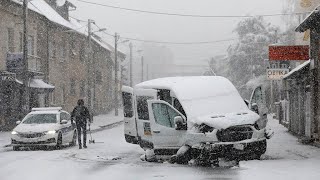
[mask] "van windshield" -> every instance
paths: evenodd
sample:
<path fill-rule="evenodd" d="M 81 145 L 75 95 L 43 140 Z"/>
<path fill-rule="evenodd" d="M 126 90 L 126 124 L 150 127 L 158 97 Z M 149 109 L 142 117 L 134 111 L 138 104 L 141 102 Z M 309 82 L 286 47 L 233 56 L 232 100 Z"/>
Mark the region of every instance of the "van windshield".
<path fill-rule="evenodd" d="M 28 115 L 27 115 L 25 119 L 22 123 L 25 124 L 42 124 L 57 123 L 57 115 L 55 114 L 30 114 Z"/>

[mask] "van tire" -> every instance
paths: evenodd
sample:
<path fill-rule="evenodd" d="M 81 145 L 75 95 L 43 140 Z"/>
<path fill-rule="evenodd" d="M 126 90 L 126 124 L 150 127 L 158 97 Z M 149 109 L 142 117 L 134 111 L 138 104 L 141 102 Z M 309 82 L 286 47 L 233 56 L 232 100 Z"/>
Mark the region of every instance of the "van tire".
<path fill-rule="evenodd" d="M 20 147 L 18 146 L 13 146 L 13 151 L 19 151 Z"/>
<path fill-rule="evenodd" d="M 174 156 L 172 157 L 173 159 L 171 160 L 176 160 L 174 161 L 178 164 L 188 164 L 188 163 L 192 158 L 192 149 L 190 146 L 189 149 L 182 154 L 178 154 L 177 152 L 177 154 L 174 158 Z"/>

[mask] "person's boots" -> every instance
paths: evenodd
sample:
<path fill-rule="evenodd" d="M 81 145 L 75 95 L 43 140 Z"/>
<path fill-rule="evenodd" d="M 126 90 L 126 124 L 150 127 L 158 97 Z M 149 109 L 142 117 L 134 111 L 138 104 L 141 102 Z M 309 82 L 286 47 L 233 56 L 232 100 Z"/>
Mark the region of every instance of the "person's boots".
<path fill-rule="evenodd" d="M 85 145 L 82 146 L 85 148 L 87 148 L 87 146 Z"/>
<path fill-rule="evenodd" d="M 80 143 L 79 145 L 79 149 L 82 149 L 82 145 Z"/>

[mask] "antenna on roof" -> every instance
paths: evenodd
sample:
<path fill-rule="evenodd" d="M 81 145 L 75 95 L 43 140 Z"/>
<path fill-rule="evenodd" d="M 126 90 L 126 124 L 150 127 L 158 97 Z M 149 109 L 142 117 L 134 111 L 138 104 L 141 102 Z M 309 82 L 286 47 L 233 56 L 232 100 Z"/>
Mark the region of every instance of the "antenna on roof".
<path fill-rule="evenodd" d="M 59 7 L 64 5 L 66 2 L 66 0 L 56 0 L 57 7 L 58 5 Z"/>

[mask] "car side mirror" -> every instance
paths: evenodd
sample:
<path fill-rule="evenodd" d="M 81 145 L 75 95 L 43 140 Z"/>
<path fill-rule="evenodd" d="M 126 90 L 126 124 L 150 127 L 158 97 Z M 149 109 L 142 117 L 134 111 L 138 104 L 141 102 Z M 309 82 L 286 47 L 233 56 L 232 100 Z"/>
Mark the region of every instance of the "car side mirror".
<path fill-rule="evenodd" d="M 21 122 L 22 121 L 16 121 L 16 125 L 19 125 Z"/>
<path fill-rule="evenodd" d="M 63 120 L 59 123 L 62 124 L 67 124 L 69 122 L 67 120 Z"/>
<path fill-rule="evenodd" d="M 253 103 L 251 106 L 251 110 L 257 113 L 258 115 L 259 113 L 259 109 L 257 103 Z"/>
<path fill-rule="evenodd" d="M 178 130 L 186 130 L 186 122 L 185 124 L 184 119 L 180 116 L 176 116 L 174 119 L 175 129 Z"/>

